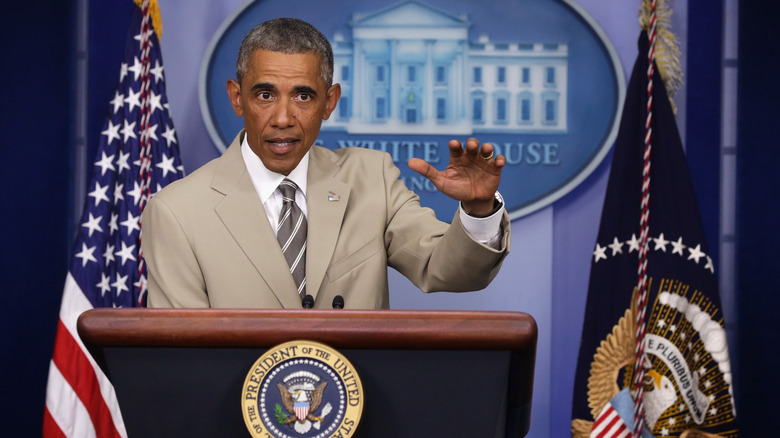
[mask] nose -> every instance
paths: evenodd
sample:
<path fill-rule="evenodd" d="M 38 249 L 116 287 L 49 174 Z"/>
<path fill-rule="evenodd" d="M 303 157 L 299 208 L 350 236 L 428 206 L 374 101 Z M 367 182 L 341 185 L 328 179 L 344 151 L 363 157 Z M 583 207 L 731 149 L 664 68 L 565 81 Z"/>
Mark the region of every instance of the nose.
<path fill-rule="evenodd" d="M 276 104 L 273 108 L 273 113 L 271 118 L 271 122 L 272 126 L 282 129 L 291 126 L 293 122 L 294 115 L 290 103 L 283 100 Z"/>

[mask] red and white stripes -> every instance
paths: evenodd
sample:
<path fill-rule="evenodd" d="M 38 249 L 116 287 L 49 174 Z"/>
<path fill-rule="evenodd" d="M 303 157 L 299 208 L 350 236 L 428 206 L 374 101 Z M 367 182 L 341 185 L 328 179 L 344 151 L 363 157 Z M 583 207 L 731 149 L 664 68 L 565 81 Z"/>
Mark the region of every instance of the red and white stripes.
<path fill-rule="evenodd" d="M 589 438 L 633 438 L 634 436 L 631 431 L 620 416 L 611 403 L 607 403 L 598 416 L 595 421 Z"/>
<path fill-rule="evenodd" d="M 55 346 L 49 371 L 43 426 L 43 438 L 67 437 L 72 438 L 109 437 L 126 437 L 127 435 L 122 417 L 115 395 L 113 387 L 86 349 L 77 333 L 76 325 L 78 317 L 81 313 L 92 308 L 92 306 L 72 276 L 68 274 L 64 290 L 56 336 Z"/>

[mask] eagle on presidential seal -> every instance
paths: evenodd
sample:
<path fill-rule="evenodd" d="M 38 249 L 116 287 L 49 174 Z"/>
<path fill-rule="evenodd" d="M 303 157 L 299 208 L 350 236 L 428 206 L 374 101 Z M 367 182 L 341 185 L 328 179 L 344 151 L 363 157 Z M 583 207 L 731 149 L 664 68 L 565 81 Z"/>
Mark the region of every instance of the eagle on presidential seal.
<path fill-rule="evenodd" d="M 291 415 L 284 420 L 282 424 L 288 424 L 296 422 L 304 423 L 308 420 L 314 422 L 321 422 L 323 418 L 311 414 L 318 410 L 321 404 L 324 390 L 328 382 L 322 382 L 319 386 L 315 387 L 307 381 L 307 384 L 302 384 L 287 386 L 277 382 L 277 386 L 280 392 L 283 406 Z"/>

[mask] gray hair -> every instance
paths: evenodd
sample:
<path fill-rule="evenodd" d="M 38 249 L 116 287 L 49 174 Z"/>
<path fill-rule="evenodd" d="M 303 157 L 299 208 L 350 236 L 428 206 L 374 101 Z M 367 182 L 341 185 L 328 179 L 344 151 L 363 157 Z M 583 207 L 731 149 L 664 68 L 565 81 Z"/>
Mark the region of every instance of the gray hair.
<path fill-rule="evenodd" d="M 277 18 L 265 22 L 253 28 L 244 38 L 240 47 L 236 67 L 236 76 L 240 85 L 243 76 L 247 71 L 251 55 L 258 49 L 289 54 L 314 53 L 320 58 L 320 70 L 323 79 L 329 88 L 332 84 L 334 64 L 332 47 L 326 37 L 312 25 L 301 20 L 293 18 Z"/>

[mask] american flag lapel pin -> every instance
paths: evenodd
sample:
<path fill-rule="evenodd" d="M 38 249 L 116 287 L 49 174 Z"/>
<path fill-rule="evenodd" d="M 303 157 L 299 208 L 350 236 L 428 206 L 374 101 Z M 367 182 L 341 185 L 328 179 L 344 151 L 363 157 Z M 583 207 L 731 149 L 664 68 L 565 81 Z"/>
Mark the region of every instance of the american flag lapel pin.
<path fill-rule="evenodd" d="M 329 192 L 328 195 L 328 201 L 331 202 L 335 202 L 340 200 L 340 196 L 339 195 L 332 192 Z"/>

